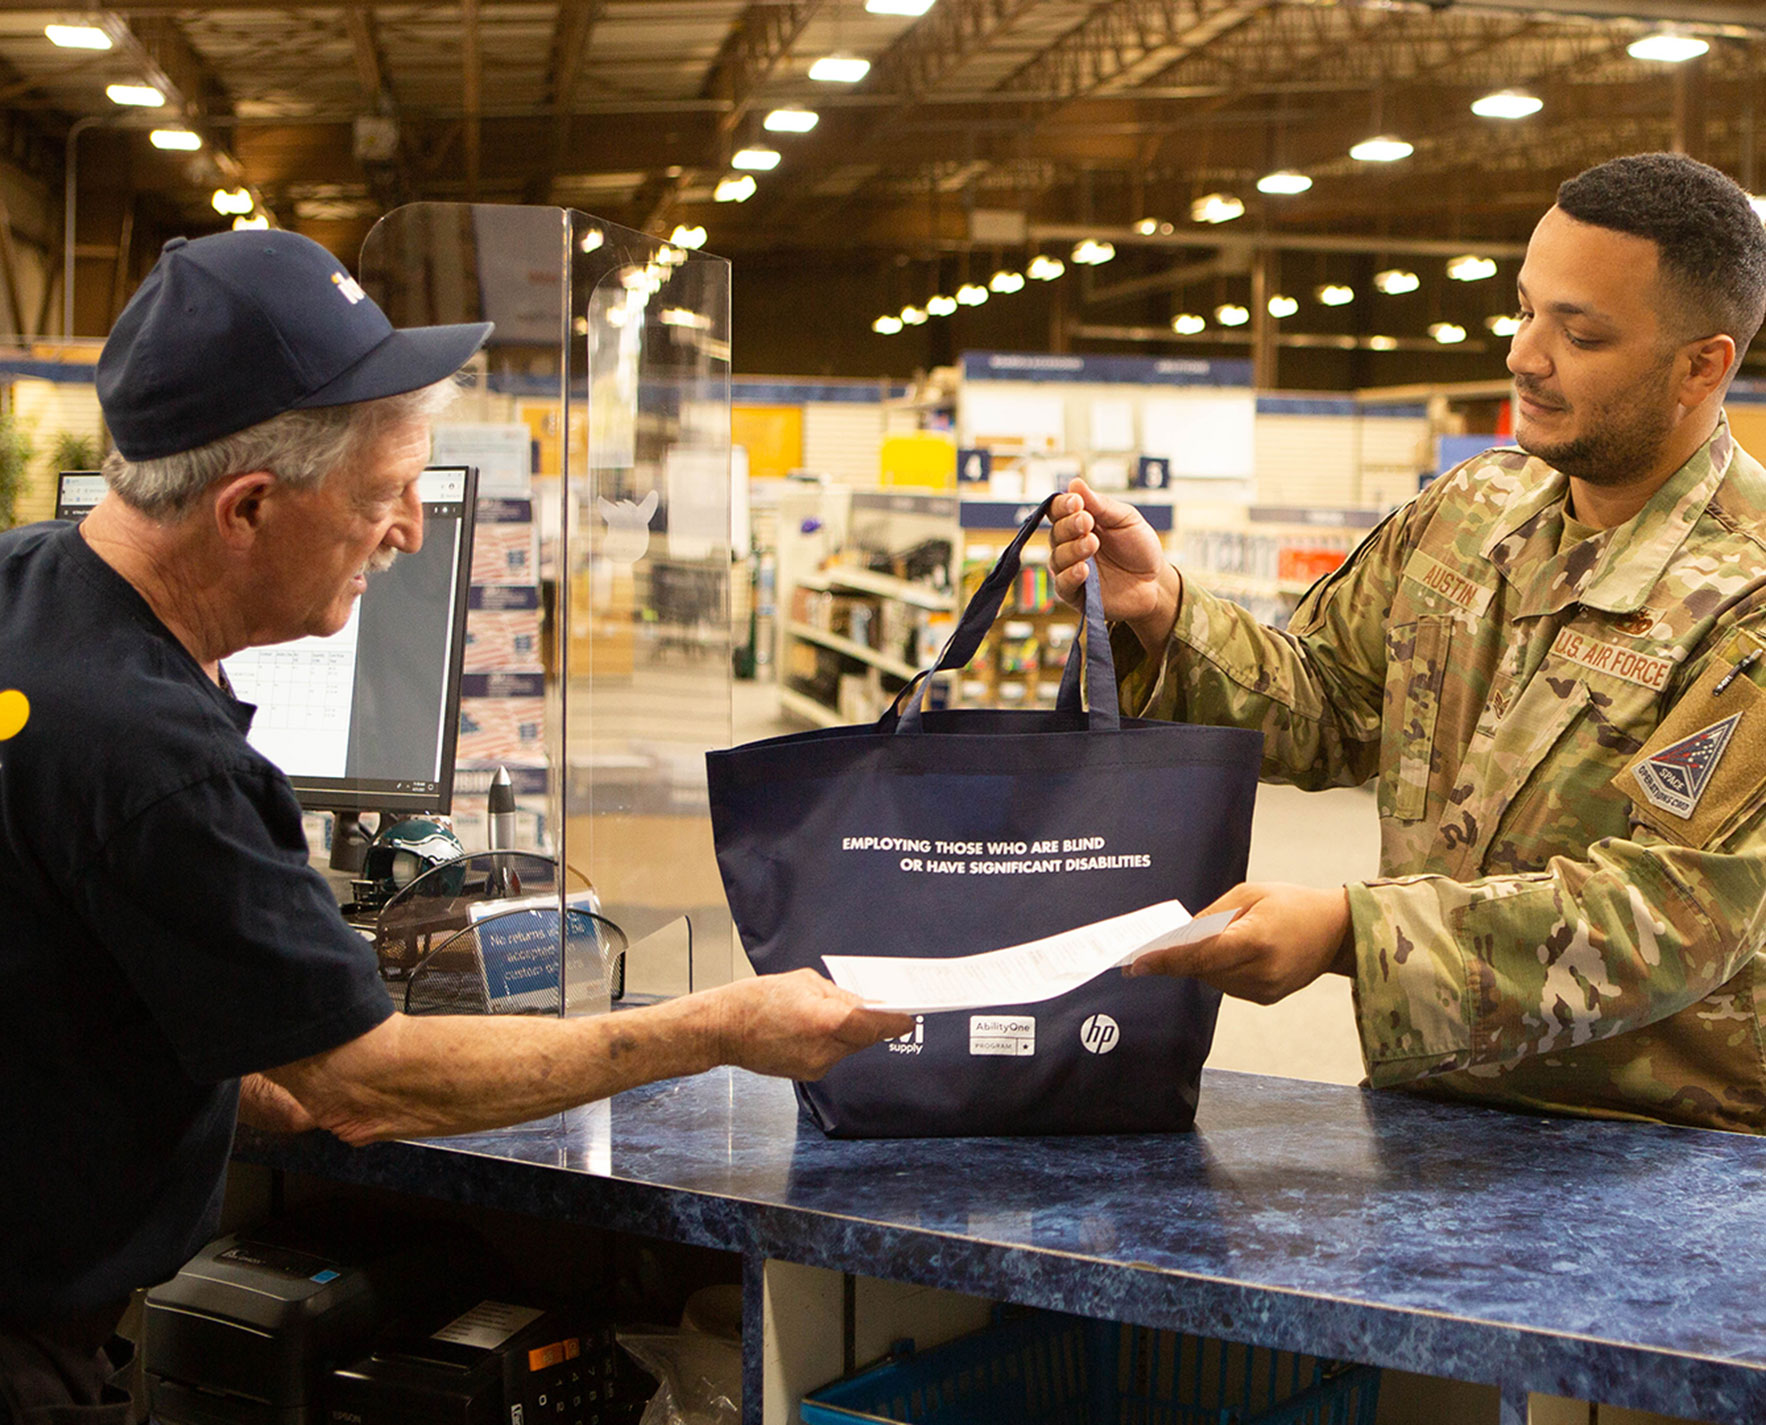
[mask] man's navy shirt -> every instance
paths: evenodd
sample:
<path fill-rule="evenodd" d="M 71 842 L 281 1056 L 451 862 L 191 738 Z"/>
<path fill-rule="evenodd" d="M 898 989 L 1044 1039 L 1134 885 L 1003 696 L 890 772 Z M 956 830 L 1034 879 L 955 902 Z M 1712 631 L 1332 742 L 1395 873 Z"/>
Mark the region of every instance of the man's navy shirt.
<path fill-rule="evenodd" d="M 373 1028 L 391 1012 L 370 948 L 342 920 L 324 880 L 309 867 L 298 805 L 284 776 L 245 740 L 253 710 L 219 689 L 131 586 L 92 551 L 72 524 L 43 523 L 0 534 L 0 692 L 16 723 L 22 693 L 30 709 L 22 727 L 0 744 L 0 1138 L 7 1150 L 0 1195 L 0 1317 L 32 1325 L 103 1307 L 173 1273 L 213 1234 L 234 1124 L 239 1076 L 328 1050 Z"/>

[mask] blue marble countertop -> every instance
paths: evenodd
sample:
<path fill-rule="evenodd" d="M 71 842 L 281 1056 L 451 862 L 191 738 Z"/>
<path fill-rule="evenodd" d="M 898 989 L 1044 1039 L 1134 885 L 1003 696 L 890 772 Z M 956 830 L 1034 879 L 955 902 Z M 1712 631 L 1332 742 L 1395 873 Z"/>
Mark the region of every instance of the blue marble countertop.
<path fill-rule="evenodd" d="M 350 1149 L 320 1134 L 284 1140 L 242 1129 L 234 1156 L 271 1167 L 739 1251 L 751 1262 L 772 1258 L 933 1285 L 983 1296 L 1503 1386 L 1507 1398 L 1526 1389 L 1725 1422 L 1766 1420 L 1766 1140 L 1637 1124 L 1538 1118 L 1330 1085 L 1215 1071 L 1205 1074 L 1195 1133 L 1087 1138 L 830 1141 L 799 1115 L 788 1084 L 727 1070 L 654 1086 L 532 1125 L 461 1138 Z"/>

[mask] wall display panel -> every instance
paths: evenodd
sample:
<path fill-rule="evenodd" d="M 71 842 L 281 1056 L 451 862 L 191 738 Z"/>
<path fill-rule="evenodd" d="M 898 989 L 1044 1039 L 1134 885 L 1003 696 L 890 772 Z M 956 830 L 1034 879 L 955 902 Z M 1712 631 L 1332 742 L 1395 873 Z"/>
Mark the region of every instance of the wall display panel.
<path fill-rule="evenodd" d="M 1248 391 L 1146 397 L 1142 403 L 1142 445 L 1147 454 L 1168 457 L 1173 479 L 1243 479 L 1251 477 L 1256 467 L 1255 448 L 1256 401 Z"/>

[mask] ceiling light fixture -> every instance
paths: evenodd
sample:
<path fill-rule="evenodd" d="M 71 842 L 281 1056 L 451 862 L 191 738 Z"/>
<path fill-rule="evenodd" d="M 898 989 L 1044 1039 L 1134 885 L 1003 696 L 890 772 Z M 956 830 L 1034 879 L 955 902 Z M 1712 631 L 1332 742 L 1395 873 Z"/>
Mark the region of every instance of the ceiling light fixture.
<path fill-rule="evenodd" d="M 150 142 L 154 147 L 162 150 L 190 152 L 200 150 L 203 141 L 198 133 L 182 128 L 158 128 L 149 133 Z"/>
<path fill-rule="evenodd" d="M 1382 135 L 1364 140 L 1350 148 L 1350 157 L 1360 162 L 1394 162 L 1410 156 L 1414 151 L 1414 146 L 1401 138 L 1388 135 Z"/>
<path fill-rule="evenodd" d="M 1337 307 L 1346 305 L 1353 301 L 1355 294 L 1353 288 L 1345 284 L 1323 284 L 1315 290 L 1315 297 L 1320 303 L 1329 307 Z"/>
<path fill-rule="evenodd" d="M 928 312 L 924 309 L 910 304 L 901 308 L 900 319 L 905 325 L 916 326 L 925 324 L 928 319 Z"/>
<path fill-rule="evenodd" d="M 1201 315 L 1193 313 L 1181 313 L 1171 319 L 1172 330 L 1179 335 L 1194 335 L 1204 331 L 1207 322 Z"/>
<path fill-rule="evenodd" d="M 1518 316 L 1511 314 L 1501 314 L 1486 318 L 1484 325 L 1496 337 L 1511 337 L 1519 332 L 1520 320 Z"/>
<path fill-rule="evenodd" d="M 260 213 L 254 216 L 236 216 L 232 224 L 233 230 L 267 230 L 270 225 L 268 215 Z"/>
<path fill-rule="evenodd" d="M 1267 309 L 1272 317 L 1280 319 L 1292 316 L 1298 311 L 1299 304 L 1296 298 L 1283 294 L 1277 294 L 1270 297 L 1267 303 Z"/>
<path fill-rule="evenodd" d="M 211 205 L 217 213 L 224 216 L 249 214 L 255 206 L 255 201 L 248 190 L 242 187 L 234 190 L 216 189 L 211 196 Z"/>
<path fill-rule="evenodd" d="M 1467 336 L 1466 328 L 1453 322 L 1442 321 L 1430 324 L 1427 332 L 1437 342 L 1444 345 L 1458 344 L 1465 341 Z"/>
<path fill-rule="evenodd" d="M 945 294 L 937 294 L 927 300 L 926 309 L 929 315 L 939 317 L 948 316 L 956 311 L 957 303 L 953 297 Z"/>
<path fill-rule="evenodd" d="M 1147 236 L 1157 235 L 1159 228 L 1159 220 L 1148 217 L 1140 220 L 1133 226 L 1138 235 Z"/>
<path fill-rule="evenodd" d="M 731 158 L 731 166 L 739 170 L 761 172 L 771 171 L 778 166 L 781 156 L 777 150 L 759 146 L 752 146 L 736 151 Z"/>
<path fill-rule="evenodd" d="M 681 223 L 674 228 L 668 241 L 672 245 L 680 249 L 695 250 L 701 248 L 707 239 L 707 230 L 701 225 L 690 226 Z"/>
<path fill-rule="evenodd" d="M 988 285 L 993 292 L 1004 294 L 1016 293 L 1025 287 L 1025 278 L 1023 274 L 1012 270 L 1002 268 L 991 275 Z"/>
<path fill-rule="evenodd" d="M 1636 59 L 1668 63 L 1682 63 L 1701 56 L 1709 50 L 1709 43 L 1700 37 L 1664 30 L 1632 42 L 1627 48 L 1627 54 Z"/>
<path fill-rule="evenodd" d="M 1396 350 L 1398 346 L 1397 338 L 1387 335 L 1372 335 L 1364 339 L 1365 346 L 1370 350 L 1387 352 Z"/>
<path fill-rule="evenodd" d="M 96 26 L 83 24 L 47 24 L 44 29 L 44 34 L 56 47 L 101 51 L 109 51 L 114 45 L 108 31 Z"/>
<path fill-rule="evenodd" d="M 863 58 L 838 54 L 820 57 L 810 65 L 808 76 L 812 81 L 854 84 L 864 79 L 870 68 L 870 62 Z"/>
<path fill-rule="evenodd" d="M 877 316 L 871 325 L 871 329 L 878 334 L 891 335 L 899 333 L 903 328 L 903 322 L 899 317 L 888 314 Z"/>
<path fill-rule="evenodd" d="M 1448 277 L 1453 280 L 1463 282 L 1471 282 L 1483 280 L 1495 275 L 1497 268 L 1496 260 L 1472 255 L 1464 255 L 1453 259 L 1445 266 Z"/>
<path fill-rule="evenodd" d="M 1237 327 L 1245 325 L 1250 319 L 1250 313 L 1247 307 L 1237 304 L 1222 304 L 1214 309 L 1215 319 L 1221 324 L 1228 327 Z"/>
<path fill-rule="evenodd" d="M 1420 278 L 1413 272 L 1402 269 L 1388 269 L 1376 273 L 1373 279 L 1374 284 L 1379 291 L 1388 295 L 1400 295 L 1416 291 L 1420 285 Z"/>
<path fill-rule="evenodd" d="M 117 83 L 107 86 L 106 94 L 115 104 L 139 107 L 159 107 L 165 104 L 165 95 L 156 87 L 149 85 L 137 85 Z"/>
<path fill-rule="evenodd" d="M 1074 247 L 1070 255 L 1073 262 L 1080 265 L 1100 265 L 1113 259 L 1116 252 L 1112 243 L 1088 238 L 1083 240 Z"/>
<path fill-rule="evenodd" d="M 764 117 L 763 126 L 769 132 L 806 133 L 812 131 L 820 120 L 817 112 L 795 107 L 773 109 Z"/>
<path fill-rule="evenodd" d="M 1763 223 L 1766 223 L 1766 196 L 1756 195 L 1749 195 L 1750 204 Z"/>
<path fill-rule="evenodd" d="M 727 177 L 718 182 L 713 192 L 714 202 L 743 202 L 752 196 L 757 189 L 756 181 L 750 174 L 739 177 Z"/>
<path fill-rule="evenodd" d="M 1543 107 L 1543 101 L 1536 96 L 1524 91 L 1510 89 L 1492 93 L 1475 100 L 1471 106 L 1472 113 L 1481 117 L 1509 120 L 1518 120 L 1539 112 Z"/>
<path fill-rule="evenodd" d="M 865 5 L 866 11 L 873 14 L 910 17 L 922 16 L 931 8 L 935 0 L 866 0 Z"/>
<path fill-rule="evenodd" d="M 1296 195 L 1308 191 L 1312 185 L 1312 180 L 1305 174 L 1291 170 L 1279 170 L 1265 175 L 1258 180 L 1256 186 L 1259 192 L 1274 195 Z"/>
<path fill-rule="evenodd" d="M 958 289 L 955 299 L 958 304 L 972 307 L 984 304 L 988 299 L 989 294 L 987 288 L 978 284 L 970 283 L 965 283 Z"/>
<path fill-rule="evenodd" d="M 1221 193 L 1214 193 L 1195 199 L 1190 206 L 1190 214 L 1193 221 L 1212 224 L 1218 224 L 1234 220 L 1242 216 L 1245 210 L 1243 201 L 1232 195 Z"/>
<path fill-rule="evenodd" d="M 1026 270 L 1026 275 L 1033 280 L 1050 281 L 1060 277 L 1064 273 L 1065 263 L 1059 259 L 1042 254 L 1038 254 L 1030 260 Z"/>

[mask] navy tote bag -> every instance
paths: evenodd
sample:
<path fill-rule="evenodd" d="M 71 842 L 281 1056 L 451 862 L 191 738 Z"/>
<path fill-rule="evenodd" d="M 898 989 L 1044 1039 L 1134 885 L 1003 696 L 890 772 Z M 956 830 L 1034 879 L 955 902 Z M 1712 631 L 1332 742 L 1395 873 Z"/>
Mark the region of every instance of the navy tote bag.
<path fill-rule="evenodd" d="M 959 957 L 1034 939 L 1177 897 L 1194 913 L 1244 878 L 1262 741 L 1260 732 L 1120 718 L 1114 670 L 1095 578 L 1088 579 L 1084 641 L 1074 640 L 1054 711 L 922 710 L 923 674 L 877 723 L 772 738 L 707 755 L 716 854 L 735 924 L 758 973 L 823 967 L 823 954 Z M 1212 1037 L 1219 994 L 1198 982 L 1157 976 L 1131 980 L 1112 972 L 1051 1001 L 921 1015 L 909 1036 L 855 1053 L 797 1093 L 816 1124 L 833 1137 L 1020 1135 L 1186 1130 L 1193 1123 L 1200 1070 Z M 934 670 L 962 668 L 975 653 L 1018 572 L 1021 551 L 1050 508 L 1046 500 L 1017 533 L 967 607 Z"/>

